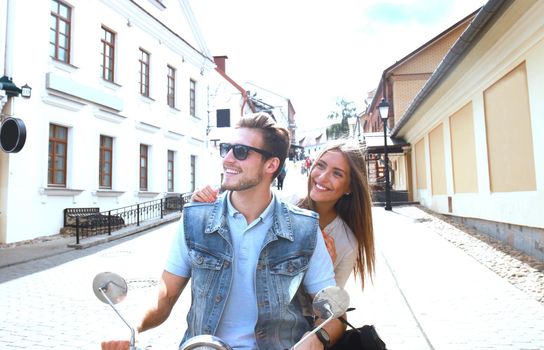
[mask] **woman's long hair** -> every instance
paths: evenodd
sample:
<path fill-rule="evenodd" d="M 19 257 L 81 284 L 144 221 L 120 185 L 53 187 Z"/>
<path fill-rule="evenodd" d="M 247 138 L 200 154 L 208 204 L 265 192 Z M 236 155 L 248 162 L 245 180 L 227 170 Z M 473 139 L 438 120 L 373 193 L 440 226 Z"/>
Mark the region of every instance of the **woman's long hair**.
<path fill-rule="evenodd" d="M 353 269 L 355 276 L 360 275 L 362 288 L 364 288 L 366 274 L 372 279 L 375 269 L 375 251 L 372 216 L 372 202 L 369 187 L 365 161 L 363 152 L 359 144 L 350 140 L 336 140 L 328 143 L 326 147 L 320 151 L 312 165 L 308 179 L 308 195 L 301 201 L 300 206 L 311 210 L 316 210 L 315 202 L 309 196 L 311 188 L 311 172 L 317 161 L 327 152 L 332 151 L 336 151 L 342 153 L 349 164 L 350 170 L 350 195 L 344 195 L 336 202 L 335 207 L 337 213 L 353 232 L 357 240 L 357 259 Z"/>

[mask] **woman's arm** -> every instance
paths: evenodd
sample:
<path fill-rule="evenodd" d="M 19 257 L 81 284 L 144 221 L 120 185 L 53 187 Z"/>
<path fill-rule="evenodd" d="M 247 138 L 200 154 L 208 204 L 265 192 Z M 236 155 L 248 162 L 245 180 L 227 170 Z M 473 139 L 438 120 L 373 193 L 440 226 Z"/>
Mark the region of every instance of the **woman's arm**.
<path fill-rule="evenodd" d="M 210 203 L 215 201 L 217 198 L 219 190 L 218 189 L 214 189 L 210 186 L 208 185 L 203 188 L 195 191 L 191 197 L 191 201 L 194 202 L 206 202 Z"/>

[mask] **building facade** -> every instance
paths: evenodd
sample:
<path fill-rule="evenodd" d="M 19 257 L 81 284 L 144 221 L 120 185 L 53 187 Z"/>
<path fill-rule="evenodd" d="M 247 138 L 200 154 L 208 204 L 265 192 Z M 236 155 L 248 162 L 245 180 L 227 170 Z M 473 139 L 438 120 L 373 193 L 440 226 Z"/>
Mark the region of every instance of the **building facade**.
<path fill-rule="evenodd" d="M 16 97 L 3 101 L 2 119 L 14 116 L 24 121 L 27 131 L 27 139 L 23 149 L 16 153 L 0 153 L 0 242 L 9 243 L 58 233 L 63 223 L 63 209 L 74 207 L 96 207 L 106 210 L 191 191 L 203 183 L 199 176 L 206 161 L 206 137 L 208 76 L 215 66 L 202 37 L 188 3 L 184 0 L 164 2 L 157 0 L 44 0 L 9 0 L 1 4 L 0 16 L 8 25 L 1 28 L 2 47 L 6 47 L 6 57 L 3 62 L 5 75 L 12 77 L 14 82 L 25 82 L 33 88 L 30 100 Z"/>
<path fill-rule="evenodd" d="M 455 216 L 478 229 L 506 242 L 540 260 L 544 260 L 544 143 L 541 136 L 544 131 L 544 31 L 544 3 L 540 1 L 512 1 L 490 0 L 476 16 L 392 129 L 391 136 L 405 139 L 411 146 L 412 183 L 415 200 L 436 211 Z"/>
<path fill-rule="evenodd" d="M 367 96 L 368 105 L 367 109 L 361 117 L 361 123 L 368 152 L 367 161 L 369 169 L 370 182 L 375 190 L 383 190 L 385 174 L 383 131 L 384 125 L 378 110 L 379 104 L 383 98 L 390 105 L 387 123 L 387 134 L 394 127 L 410 105 L 413 99 L 430 78 L 448 51 L 472 21 L 477 12 L 474 12 L 443 31 L 383 71 L 381 79 L 376 89 Z M 388 138 L 390 188 L 395 191 L 406 191 L 410 199 L 413 199 L 413 189 L 411 185 L 411 149 L 408 144 L 401 139 Z"/>
<path fill-rule="evenodd" d="M 265 89 L 250 83 L 240 84 L 229 73 L 227 68 L 228 62 L 228 56 L 213 56 L 216 64 L 215 72 L 210 75 L 210 86 L 208 92 L 208 120 L 207 133 L 208 151 L 210 171 L 206 171 L 206 179 L 208 184 L 218 187 L 222 180 L 223 169 L 222 160 L 219 154 L 219 143 L 223 142 L 233 126 L 235 126 L 241 116 L 258 112 L 265 112 L 271 114 L 278 124 L 286 128 L 290 131 L 292 143 L 293 143 L 296 128 L 294 107 L 289 99 Z M 295 150 L 298 146 L 292 144 L 290 157 L 293 157 Z"/>

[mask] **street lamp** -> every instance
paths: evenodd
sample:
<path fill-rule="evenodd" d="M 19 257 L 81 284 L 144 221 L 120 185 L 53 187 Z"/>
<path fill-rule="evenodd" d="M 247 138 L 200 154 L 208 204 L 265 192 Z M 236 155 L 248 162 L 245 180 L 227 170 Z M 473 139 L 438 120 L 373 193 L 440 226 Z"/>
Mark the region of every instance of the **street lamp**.
<path fill-rule="evenodd" d="M 392 210 L 390 196 L 390 191 L 389 168 L 388 152 L 387 139 L 387 123 L 389 111 L 389 105 L 386 100 L 382 98 L 380 103 L 378 106 L 379 113 L 384 125 L 384 151 L 385 173 L 385 205 L 384 209 L 390 211 Z"/>
<path fill-rule="evenodd" d="M 21 96 L 24 98 L 30 98 L 31 96 L 31 94 L 32 88 L 26 84 L 21 87 Z"/>

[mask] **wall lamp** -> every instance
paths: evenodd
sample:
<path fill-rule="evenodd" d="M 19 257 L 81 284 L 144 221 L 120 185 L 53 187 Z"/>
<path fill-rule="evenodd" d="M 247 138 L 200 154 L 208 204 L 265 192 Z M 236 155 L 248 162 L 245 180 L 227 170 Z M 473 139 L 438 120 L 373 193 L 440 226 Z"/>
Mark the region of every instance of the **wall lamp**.
<path fill-rule="evenodd" d="M 14 97 L 20 95 L 25 98 L 31 98 L 31 92 L 32 88 L 26 84 L 20 88 L 13 83 L 12 79 L 6 76 L 2 76 L 0 79 L 0 90 L 5 90 L 7 97 Z"/>

